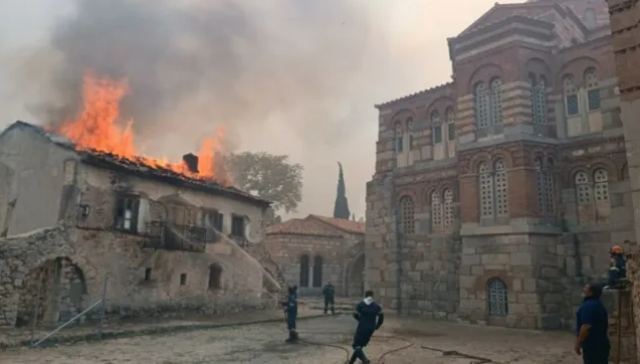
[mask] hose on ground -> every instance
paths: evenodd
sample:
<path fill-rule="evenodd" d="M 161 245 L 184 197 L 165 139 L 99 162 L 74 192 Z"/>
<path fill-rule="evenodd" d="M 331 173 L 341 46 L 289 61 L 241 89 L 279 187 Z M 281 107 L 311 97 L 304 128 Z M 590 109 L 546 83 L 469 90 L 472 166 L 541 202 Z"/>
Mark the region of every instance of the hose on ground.
<path fill-rule="evenodd" d="M 453 356 L 458 357 L 475 360 L 472 364 L 480 364 L 497 363 L 490 359 L 486 358 L 467 354 L 463 353 L 453 350 L 444 350 L 437 348 L 430 347 L 422 345 L 421 348 L 427 350 L 438 352 L 442 353 L 443 356 Z"/>

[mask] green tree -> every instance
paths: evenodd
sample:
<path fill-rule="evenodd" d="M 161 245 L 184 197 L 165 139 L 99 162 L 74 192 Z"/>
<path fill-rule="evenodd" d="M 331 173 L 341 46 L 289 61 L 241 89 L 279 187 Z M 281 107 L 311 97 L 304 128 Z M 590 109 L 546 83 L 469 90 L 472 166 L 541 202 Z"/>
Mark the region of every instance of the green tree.
<path fill-rule="evenodd" d="M 344 179 L 343 171 L 341 163 L 338 163 L 339 167 L 339 172 L 337 189 L 337 193 L 334 208 L 334 218 L 349 219 L 350 217 L 350 213 L 348 205 L 348 201 L 346 195 L 346 189 Z"/>
<path fill-rule="evenodd" d="M 302 191 L 303 179 L 302 175 L 303 169 L 302 165 L 289 162 L 287 155 L 274 155 L 263 152 L 245 152 L 241 153 L 228 155 L 225 159 L 225 164 L 232 177 L 234 186 L 273 202 L 272 207 L 276 212 L 283 210 L 287 212 L 295 211 L 302 197 Z"/>

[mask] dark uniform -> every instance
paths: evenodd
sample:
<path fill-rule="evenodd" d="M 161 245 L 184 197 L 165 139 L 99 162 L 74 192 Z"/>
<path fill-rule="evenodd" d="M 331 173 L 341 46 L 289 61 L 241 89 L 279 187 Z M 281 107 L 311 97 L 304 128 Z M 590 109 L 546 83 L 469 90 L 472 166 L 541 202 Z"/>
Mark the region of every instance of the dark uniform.
<path fill-rule="evenodd" d="M 612 288 L 616 287 L 621 279 L 626 278 L 626 262 L 623 254 L 611 253 L 611 261 L 610 268 L 608 274 L 608 285 Z"/>
<path fill-rule="evenodd" d="M 586 297 L 576 313 L 576 335 L 579 335 L 581 326 L 585 324 L 591 326 L 588 336 L 582 344 L 582 349 L 584 364 L 607 364 L 608 362 L 610 347 L 607 330 L 608 330 L 608 315 L 606 309 L 600 300 L 594 297 Z"/>
<path fill-rule="evenodd" d="M 298 306 L 297 297 L 297 287 L 289 287 L 289 293 L 287 298 L 287 302 L 283 304 L 287 319 L 287 327 L 289 331 L 289 337 L 286 342 L 293 342 L 297 341 L 298 337 L 296 330 L 297 310 Z"/>
<path fill-rule="evenodd" d="M 331 310 L 332 314 L 335 314 L 334 299 L 335 294 L 335 290 L 334 286 L 330 283 L 328 283 L 323 289 L 322 294 L 323 292 L 324 300 L 324 313 L 327 314 L 329 307 Z"/>
<path fill-rule="evenodd" d="M 355 363 L 356 359 L 360 359 L 364 363 L 370 363 L 363 351 L 363 348 L 367 346 L 373 333 L 383 325 L 384 317 L 381 306 L 374 302 L 372 297 L 367 297 L 356 306 L 356 311 L 353 316 L 359 322 L 354 337 L 353 344 L 354 352 L 350 361 L 351 364 Z"/>

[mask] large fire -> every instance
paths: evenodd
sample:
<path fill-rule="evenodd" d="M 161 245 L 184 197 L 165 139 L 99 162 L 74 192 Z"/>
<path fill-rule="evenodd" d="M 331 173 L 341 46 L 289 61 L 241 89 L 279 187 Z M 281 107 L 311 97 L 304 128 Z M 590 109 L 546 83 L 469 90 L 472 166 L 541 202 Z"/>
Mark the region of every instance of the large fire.
<path fill-rule="evenodd" d="M 133 119 L 122 123 L 120 116 L 120 103 L 122 99 L 129 91 L 128 85 L 125 80 L 114 80 L 87 73 L 84 78 L 83 91 L 83 106 L 81 111 L 75 119 L 64 121 L 57 131 L 75 143 L 77 148 L 109 153 L 122 158 L 128 159 L 154 167 L 165 168 L 192 178 L 212 180 L 225 184 L 229 184 L 229 178 L 219 165 L 224 137 L 224 129 L 218 128 L 213 135 L 204 139 L 201 144 L 198 156 L 198 173 L 191 172 L 184 162 L 172 163 L 168 160 L 138 155 L 132 127 Z"/>

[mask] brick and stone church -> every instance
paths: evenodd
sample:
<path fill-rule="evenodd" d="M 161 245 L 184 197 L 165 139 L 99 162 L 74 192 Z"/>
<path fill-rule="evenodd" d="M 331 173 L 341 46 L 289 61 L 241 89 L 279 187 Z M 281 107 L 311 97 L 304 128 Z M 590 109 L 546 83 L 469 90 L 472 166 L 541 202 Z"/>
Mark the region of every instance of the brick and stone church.
<path fill-rule="evenodd" d="M 634 239 L 633 212 L 608 11 L 605 0 L 539 0 L 513 4 L 496 4 L 463 32 L 448 40 L 453 73 L 451 82 L 377 105 L 380 115 L 375 174 L 368 184 L 365 246 L 367 286 L 375 290 L 379 301 L 390 309 L 405 313 L 523 328 L 554 328 L 570 326 L 583 283 L 607 274 L 610 244 L 630 244 Z"/>

